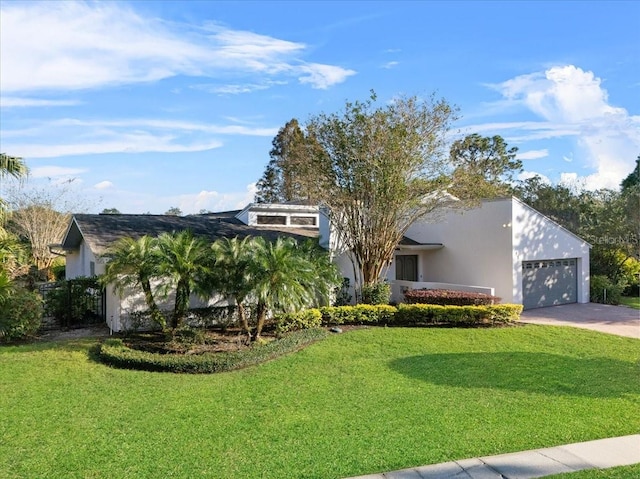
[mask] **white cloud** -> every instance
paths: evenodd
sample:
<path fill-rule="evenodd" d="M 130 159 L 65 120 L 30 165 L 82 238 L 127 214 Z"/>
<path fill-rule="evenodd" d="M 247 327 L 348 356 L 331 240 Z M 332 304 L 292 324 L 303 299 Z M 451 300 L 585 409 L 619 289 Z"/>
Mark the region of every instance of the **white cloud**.
<path fill-rule="evenodd" d="M 536 131 L 527 123 L 513 127 L 525 133 L 507 136 L 509 141 L 525 141 L 566 136 L 574 137 L 577 145 L 588 166 L 596 172 L 581 179 L 587 188 L 616 188 L 622 179 L 632 170 L 640 145 L 640 116 L 630 115 L 626 109 L 610 105 L 607 92 L 602 86 L 602 80 L 590 72 L 571 65 L 554 67 L 542 72 L 520 76 L 494 86 L 507 100 L 519 103 L 545 120 Z"/>
<path fill-rule="evenodd" d="M 40 166 L 38 167 L 34 167 L 30 169 L 30 176 L 33 178 L 49 178 L 70 177 L 84 173 L 88 171 L 87 169 L 78 168 L 74 168 L 55 166 Z"/>
<path fill-rule="evenodd" d="M 315 63 L 299 66 L 299 70 L 303 72 L 303 75 L 299 77 L 300 83 L 309 83 L 314 89 L 326 89 L 332 85 L 344 82 L 349 76 L 356 74 L 354 70 L 345 69 L 337 66 L 319 64 Z"/>
<path fill-rule="evenodd" d="M 114 188 L 114 184 L 110 181 L 106 180 L 96 184 L 93 186 L 95 189 L 102 190 Z"/>
<path fill-rule="evenodd" d="M 395 67 L 395 66 L 399 65 L 399 62 L 397 61 L 392 61 L 388 62 L 381 66 L 385 69 L 390 69 Z"/>
<path fill-rule="evenodd" d="M 215 211 L 213 212 L 241 209 L 253 201 L 257 189 L 255 183 L 248 184 L 245 191 L 221 193 L 216 191 L 202 191 L 195 194 L 181 195 L 177 197 L 165 198 L 166 204 L 178 204 L 178 207 L 186 214 L 195 214 L 202 210 Z"/>
<path fill-rule="evenodd" d="M 529 160 L 543 158 L 548 156 L 548 151 L 547 149 L 544 149 L 540 150 L 533 150 L 527 151 L 520 153 L 517 154 L 517 158 L 521 160 Z"/>
<path fill-rule="evenodd" d="M 74 100 L 57 100 L 43 99 L 19 97 L 0 97 L 0 107 L 6 108 L 17 107 L 38 107 L 61 106 L 73 106 L 81 104 L 81 102 Z"/>
<path fill-rule="evenodd" d="M 259 79 L 269 79 L 274 76 L 300 76 L 301 83 L 308 83 L 315 88 L 326 88 L 343 80 L 356 72 L 336 66 L 306 63 L 300 58 L 308 52 L 305 44 L 271 37 L 252 32 L 232 30 L 215 24 L 199 25 L 181 24 L 142 16 L 129 6 L 119 2 L 3 2 L 0 13 L 0 44 L 2 51 L 0 58 L 0 83 L 4 92 L 44 90 L 70 90 L 155 81 L 179 75 L 199 77 L 242 76 L 252 75 Z"/>

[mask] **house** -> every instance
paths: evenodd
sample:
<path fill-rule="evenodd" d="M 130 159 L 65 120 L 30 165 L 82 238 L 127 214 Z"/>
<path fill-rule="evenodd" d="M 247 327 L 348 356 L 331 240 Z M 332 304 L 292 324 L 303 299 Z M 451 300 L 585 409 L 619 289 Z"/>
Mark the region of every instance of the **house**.
<path fill-rule="evenodd" d="M 436 220 L 427 218 L 412 225 L 396 249 L 387 277 L 392 286 L 392 300 L 401 303 L 405 289 L 444 288 L 488 293 L 501 297 L 503 302 L 524 304 L 526 309 L 575 302 L 589 302 L 589 244 L 516 198 L 485 201 L 477 208 L 461 212 L 450 210 Z M 102 256 L 111 244 L 123 237 L 157 236 L 162 233 L 189 229 L 196 235 L 212 241 L 222 237 L 263 236 L 270 240 L 285 235 L 299 239 L 318 238 L 321 245 L 332 251 L 334 259 L 345 276 L 354 284 L 353 267 L 347 253 L 340 253 L 328 219 L 317 206 L 298 204 L 251 204 L 242 210 L 193 216 L 141 215 L 74 215 L 61 244 L 66 254 L 66 278 L 104 273 L 105 260 Z M 141 294 L 128 294 L 121 298 L 107 287 L 105 318 L 115 332 L 126 326 L 126 319 L 130 312 L 145 308 Z"/>
<path fill-rule="evenodd" d="M 461 212 L 451 210 L 436 222 L 420 221 L 413 224 L 405 234 L 406 240 L 398 245 L 393 262 L 388 272 L 388 278 L 392 285 L 394 300 L 401 300 L 403 289 L 444 288 L 489 293 L 502 298 L 502 302 L 523 304 L 526 309 L 569 303 L 589 303 L 589 244 L 542 214 L 515 198 L 484 200 L 479 207 Z"/>
<path fill-rule="evenodd" d="M 242 210 L 200 215 L 181 216 L 165 215 L 91 214 L 77 214 L 72 217 L 61 244 L 56 246 L 65 252 L 66 262 L 66 279 L 104 274 L 107 259 L 103 256 L 111 245 L 121 238 L 128 237 L 136 239 L 146 235 L 154 237 L 164 233 L 187 230 L 191 230 L 193 234 L 212 242 L 219 238 L 230 237 L 262 236 L 271 241 L 281 236 L 290 236 L 298 240 L 318 237 L 319 210 L 318 206 L 296 205 L 250 205 Z M 127 292 L 121 297 L 111 288 L 106 288 L 104 296 L 104 317 L 112 330 L 117 331 L 127 327 L 130 313 L 147 308 L 141 292 Z M 215 304 L 218 297 L 204 303 L 194 296 L 191 303 L 193 307 Z M 173 298 L 169 298 L 164 302 L 159 302 L 160 309 L 170 309 Z"/>

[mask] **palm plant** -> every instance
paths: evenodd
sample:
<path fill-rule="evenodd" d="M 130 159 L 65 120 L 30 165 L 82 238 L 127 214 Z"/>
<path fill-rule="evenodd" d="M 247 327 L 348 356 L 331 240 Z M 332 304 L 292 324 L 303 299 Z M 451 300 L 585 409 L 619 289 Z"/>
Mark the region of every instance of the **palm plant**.
<path fill-rule="evenodd" d="M 191 293 L 194 292 L 206 298 L 208 292 L 206 287 L 213 256 L 207 243 L 200 238 L 195 238 L 190 231 L 182 231 L 177 233 L 164 233 L 158 237 L 158 245 L 161 257 L 159 268 L 161 274 L 172 278 L 175 285 L 175 300 L 171 326 L 174 330 L 180 326 L 188 310 Z"/>
<path fill-rule="evenodd" d="M 211 246 L 215 260 L 215 267 L 211 271 L 211 289 L 232 298 L 235 302 L 242 327 L 247 334 L 251 337 L 251 332 L 246 311 L 245 302 L 253 290 L 251 275 L 251 264 L 255 248 L 252 240 L 249 236 L 242 239 L 237 238 L 225 238 L 215 241 Z"/>
<path fill-rule="evenodd" d="M 312 261 L 307 258 L 292 238 L 279 238 L 274 242 L 267 242 L 261 236 L 253 240 L 255 247 L 255 255 L 251 264 L 254 293 L 257 299 L 257 325 L 253 340 L 259 340 L 268 312 L 288 312 L 298 310 L 316 303 L 317 298 L 315 286 L 319 279 L 316 275 L 316 269 Z"/>
<path fill-rule="evenodd" d="M 22 179 L 27 177 L 29 171 L 23 159 L 19 157 L 13 157 L 4 153 L 0 153 L 0 181 L 7 176 L 11 176 L 18 179 Z M 2 198 L 0 198 L 0 228 L 2 228 L 6 220 L 8 212 L 8 207 L 6 201 Z"/>
<path fill-rule="evenodd" d="M 152 280 L 160 276 L 159 262 L 160 258 L 157 239 L 148 236 L 144 236 L 138 239 L 124 238 L 117 241 L 104 256 L 109 260 L 107 264 L 105 273 L 101 279 L 104 285 L 112 284 L 117 292 L 122 296 L 126 288 L 133 287 L 140 287 L 144 294 L 146 304 L 150 312 L 152 320 L 165 329 L 166 325 L 164 317 L 157 306 L 151 284 Z"/>

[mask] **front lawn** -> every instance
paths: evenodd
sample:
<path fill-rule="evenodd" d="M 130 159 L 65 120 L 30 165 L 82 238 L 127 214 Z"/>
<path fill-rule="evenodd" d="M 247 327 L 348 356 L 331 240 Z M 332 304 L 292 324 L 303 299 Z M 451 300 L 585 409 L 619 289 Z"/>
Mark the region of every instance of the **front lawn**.
<path fill-rule="evenodd" d="M 114 369 L 91 360 L 89 351 L 96 341 L 82 340 L 0 348 L 0 478 L 29 478 L 338 478 L 472 457 L 510 452 L 635 433 L 640 429 L 639 341 L 577 329 L 528 325 L 521 327 L 486 329 L 369 328 L 334 335 L 299 352 L 257 366 L 233 372 L 208 375 L 183 375 Z"/>

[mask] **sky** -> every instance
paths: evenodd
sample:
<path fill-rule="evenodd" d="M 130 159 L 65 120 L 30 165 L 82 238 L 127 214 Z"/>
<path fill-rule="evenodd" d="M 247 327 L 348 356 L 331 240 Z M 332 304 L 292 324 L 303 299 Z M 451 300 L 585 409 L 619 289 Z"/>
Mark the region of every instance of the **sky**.
<path fill-rule="evenodd" d="M 382 105 L 401 95 L 426 98 L 433 93 L 459 108 L 460 117 L 450 132 L 451 141 L 471 133 L 502 136 L 510 146 L 517 146 L 524 165 L 523 178 L 538 174 L 551 183 L 563 182 L 590 189 L 615 188 L 633 169 L 640 145 L 640 2 L 630 1 L 446 1 L 257 1 L 128 1 L 85 2 L 1 0 L 0 5 L 0 151 L 25 159 L 31 175 L 22 188 L 70 186 L 87 201 L 89 213 L 113 207 L 124 213 L 160 213 L 177 206 L 185 214 L 243 208 L 254 199 L 255 185 L 268 162 L 272 139 L 286 122 L 296 117 L 302 124 L 315 114 L 340 112 L 346 101 L 365 100 L 373 89 Z"/>

